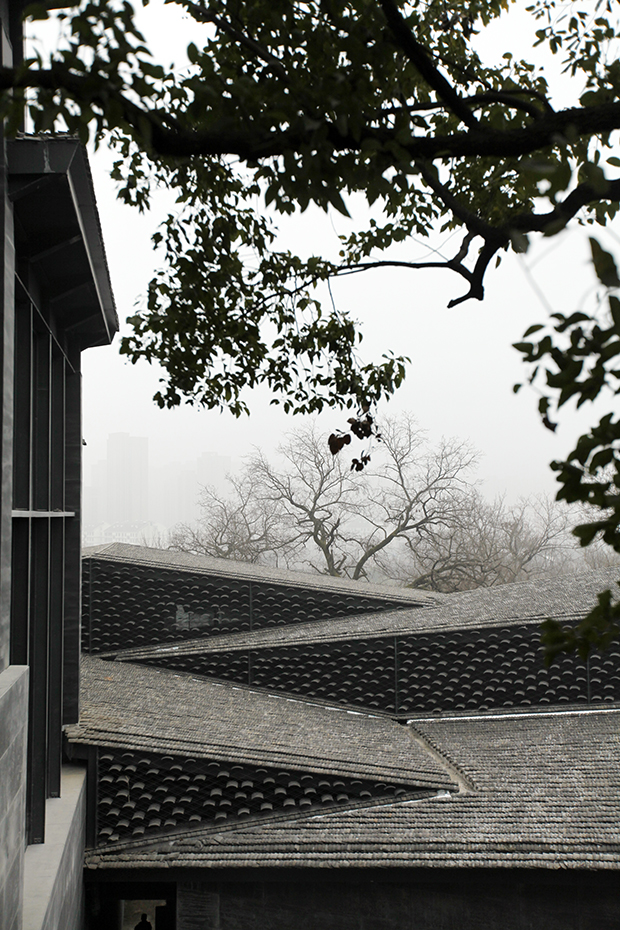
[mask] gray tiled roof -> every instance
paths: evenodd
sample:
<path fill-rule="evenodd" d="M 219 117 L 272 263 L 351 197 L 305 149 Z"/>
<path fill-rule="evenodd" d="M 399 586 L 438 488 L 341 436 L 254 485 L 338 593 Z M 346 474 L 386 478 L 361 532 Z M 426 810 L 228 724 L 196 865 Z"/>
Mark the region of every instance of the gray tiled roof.
<path fill-rule="evenodd" d="M 157 645 L 115 652 L 126 661 L 154 655 L 161 656 L 241 650 L 306 643 L 332 642 L 394 634 L 417 633 L 496 626 L 517 621 L 537 623 L 548 617 L 569 621 L 581 618 L 595 605 L 597 594 L 608 587 L 615 588 L 620 573 L 616 568 L 510 584 L 447 595 L 436 595 L 435 603 L 422 608 L 387 611 L 257 631 L 219 636 L 198 642 Z"/>
<path fill-rule="evenodd" d="M 131 748 L 262 765 L 279 765 L 311 771 L 385 779 L 432 788 L 446 787 L 453 783 L 446 770 L 413 740 L 405 728 L 387 719 L 258 692 L 231 684 L 214 682 L 170 671 L 106 661 L 82 656 L 81 709 L 80 721 L 65 730 L 71 742 Z"/>
<path fill-rule="evenodd" d="M 608 710 L 540 713 L 417 721 L 415 730 L 442 754 L 453 757 L 474 785 L 475 791 L 361 809 L 297 816 L 286 821 L 248 824 L 213 832 L 202 830 L 148 843 L 132 843 L 87 854 L 87 867 L 242 867 L 269 866 L 356 867 L 368 865 L 390 867 L 521 867 L 618 869 L 620 865 L 620 709 Z"/>
<path fill-rule="evenodd" d="M 377 585 L 324 575 L 277 569 L 265 566 L 208 557 L 194 554 L 120 543 L 83 548 L 82 558 L 141 565 L 153 568 L 171 569 L 240 580 L 265 582 L 316 591 L 350 593 L 400 601 L 403 605 L 434 604 L 438 596 L 429 592 L 414 590 L 393 585 Z"/>

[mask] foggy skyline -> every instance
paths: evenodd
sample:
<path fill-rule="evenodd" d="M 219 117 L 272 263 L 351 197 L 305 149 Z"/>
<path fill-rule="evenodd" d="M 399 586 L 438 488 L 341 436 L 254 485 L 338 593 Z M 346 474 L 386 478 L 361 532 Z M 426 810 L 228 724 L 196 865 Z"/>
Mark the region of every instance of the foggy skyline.
<path fill-rule="evenodd" d="M 142 543 L 145 539 L 155 541 L 178 523 L 194 523 L 199 517 L 198 502 L 202 486 L 209 484 L 223 491 L 226 477 L 233 467 L 232 459 L 208 451 L 200 453 L 194 460 L 179 461 L 161 464 L 149 454 L 149 438 L 122 432 L 107 435 L 106 456 L 87 468 L 84 477 L 83 532 L 84 544 L 89 545 L 118 541 Z"/>
<path fill-rule="evenodd" d="M 395 415 L 404 409 L 413 412 L 434 443 L 442 436 L 468 440 L 482 453 L 479 474 L 487 497 L 506 493 L 510 499 L 542 492 L 554 493 L 554 478 L 547 463 L 566 454 L 580 431 L 594 418 L 592 409 L 575 414 L 565 408 L 556 434 L 546 431 L 538 419 L 536 393 L 526 387 L 516 396 L 511 387 L 528 375 L 511 343 L 519 341 L 527 327 L 549 315 L 532 285 L 531 277 L 556 312 L 577 309 L 594 286 L 585 236 L 572 233 L 536 243 L 525 259 L 509 254 L 489 278 L 485 300 L 451 310 L 445 308 L 459 283 L 442 273 L 383 272 L 368 278 L 335 283 L 334 294 L 339 304 L 363 320 L 364 341 L 361 350 L 375 358 L 392 347 L 412 357 L 405 383 L 391 402 L 383 405 L 378 414 Z M 240 460 L 258 446 L 271 456 L 286 432 L 302 424 L 302 419 L 288 416 L 269 404 L 268 392 L 256 389 L 249 397 L 253 415 L 236 419 L 229 412 L 207 411 L 184 405 L 173 410 L 160 410 L 151 399 L 160 384 L 158 370 L 142 362 L 133 367 L 112 348 L 84 353 L 84 407 L 85 463 L 88 468 L 103 457 L 106 435 L 118 431 L 148 435 L 152 457 L 163 465 L 175 461 L 191 461 L 206 449 Z M 146 230 L 155 222 L 123 207 L 109 197 L 110 182 L 97 161 L 95 174 L 111 272 L 121 321 L 132 313 L 134 297 L 143 291 L 155 262 Z M 346 424 L 346 412 L 328 410 L 319 419 L 320 428 L 327 433 Z M 336 238 L 331 217 L 312 215 L 312 228 Z M 135 261 L 128 263 L 124 239 L 113 233 L 121 227 L 132 241 Z M 109 385 L 105 393 L 99 391 L 102 381 Z"/>

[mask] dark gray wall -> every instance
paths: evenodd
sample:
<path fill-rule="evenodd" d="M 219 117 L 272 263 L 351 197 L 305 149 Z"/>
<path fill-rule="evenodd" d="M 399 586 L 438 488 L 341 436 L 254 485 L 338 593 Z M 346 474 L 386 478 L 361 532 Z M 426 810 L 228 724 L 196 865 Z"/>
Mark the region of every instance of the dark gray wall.
<path fill-rule="evenodd" d="M 203 870 L 199 869 L 107 869 L 86 871 L 88 905 L 85 926 L 90 930 L 121 930 L 119 900 L 167 898 L 176 916 L 176 930 L 616 930 L 620 925 L 620 887 L 617 870 L 503 869 L 462 868 L 396 869 L 378 868 L 369 863 L 367 869 L 262 869 L 258 861 L 256 869 Z M 161 930 L 172 927 L 168 922 Z"/>
<path fill-rule="evenodd" d="M 4 135 L 0 126 L 0 762 L 0 927 L 4 930 L 19 930 L 21 926 L 22 886 L 24 855 L 24 830 L 26 799 L 26 772 L 28 697 L 28 668 L 10 665 L 11 538 L 13 443 L 13 403 L 14 285 L 15 254 L 12 206 L 8 197 Z M 12 64 L 8 0 L 0 0 L 0 62 L 4 67 Z"/>
<path fill-rule="evenodd" d="M 11 540 L 12 480 L 13 454 L 13 378 L 14 317 L 14 284 L 15 252 L 12 207 L 8 197 L 4 132 L 0 126 L 0 459 L 1 463 L 0 480 L 0 671 L 8 666 L 10 659 Z M 7 6 L 4 1 L 0 6 L 0 64 L 11 65 L 12 59 L 8 33 L 8 15 Z"/>
<path fill-rule="evenodd" d="M 453 873 L 408 880 L 359 881 L 352 883 L 330 877 L 298 883 L 283 882 L 221 883 L 180 882 L 177 886 L 177 930 L 341 930 L 533 930 L 616 930 L 620 923 L 620 884 L 612 873 L 597 881 L 597 874 L 540 872 L 531 874 L 507 870 L 470 870 L 464 869 Z"/>

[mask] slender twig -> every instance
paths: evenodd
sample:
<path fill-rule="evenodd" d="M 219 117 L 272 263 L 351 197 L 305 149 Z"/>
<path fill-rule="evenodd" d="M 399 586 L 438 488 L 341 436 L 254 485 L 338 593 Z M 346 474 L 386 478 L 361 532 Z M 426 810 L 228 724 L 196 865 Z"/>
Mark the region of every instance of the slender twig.
<path fill-rule="evenodd" d="M 220 30 L 225 33 L 266 63 L 279 78 L 288 81 L 288 74 L 281 61 L 248 35 L 235 27 L 225 19 L 212 11 L 207 9 L 198 3 L 191 2 L 191 0 L 182 0 L 182 4 L 197 22 L 214 25 Z"/>
<path fill-rule="evenodd" d="M 479 125 L 477 119 L 449 81 L 444 77 L 434 64 L 428 52 L 416 39 L 394 0 L 380 0 L 381 5 L 392 33 L 399 46 L 423 78 L 452 112 L 456 115 L 470 128 L 475 128 Z"/>

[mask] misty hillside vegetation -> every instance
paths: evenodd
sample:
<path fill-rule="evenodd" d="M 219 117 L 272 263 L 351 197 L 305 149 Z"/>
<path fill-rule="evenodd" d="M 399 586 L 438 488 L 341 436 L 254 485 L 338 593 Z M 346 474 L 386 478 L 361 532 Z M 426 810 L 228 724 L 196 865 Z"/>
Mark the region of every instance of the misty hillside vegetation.
<path fill-rule="evenodd" d="M 228 477 L 228 491 L 222 494 L 207 486 L 202 490 L 198 525 L 177 525 L 166 542 L 170 548 L 216 557 L 377 582 L 391 582 L 432 591 L 451 592 L 540 577 L 546 574 L 619 564 L 620 558 L 601 545 L 582 550 L 571 531 L 575 524 L 584 521 L 584 512 L 539 496 L 508 506 L 502 499 L 486 500 L 476 485 L 476 453 L 465 443 L 451 440 L 432 446 L 413 418 L 406 416 L 381 423 L 380 434 L 366 450 L 370 460 L 363 472 L 351 467 L 346 457 L 332 455 L 316 424 L 289 433 L 272 462 L 260 450 L 247 459 L 241 472 Z"/>

